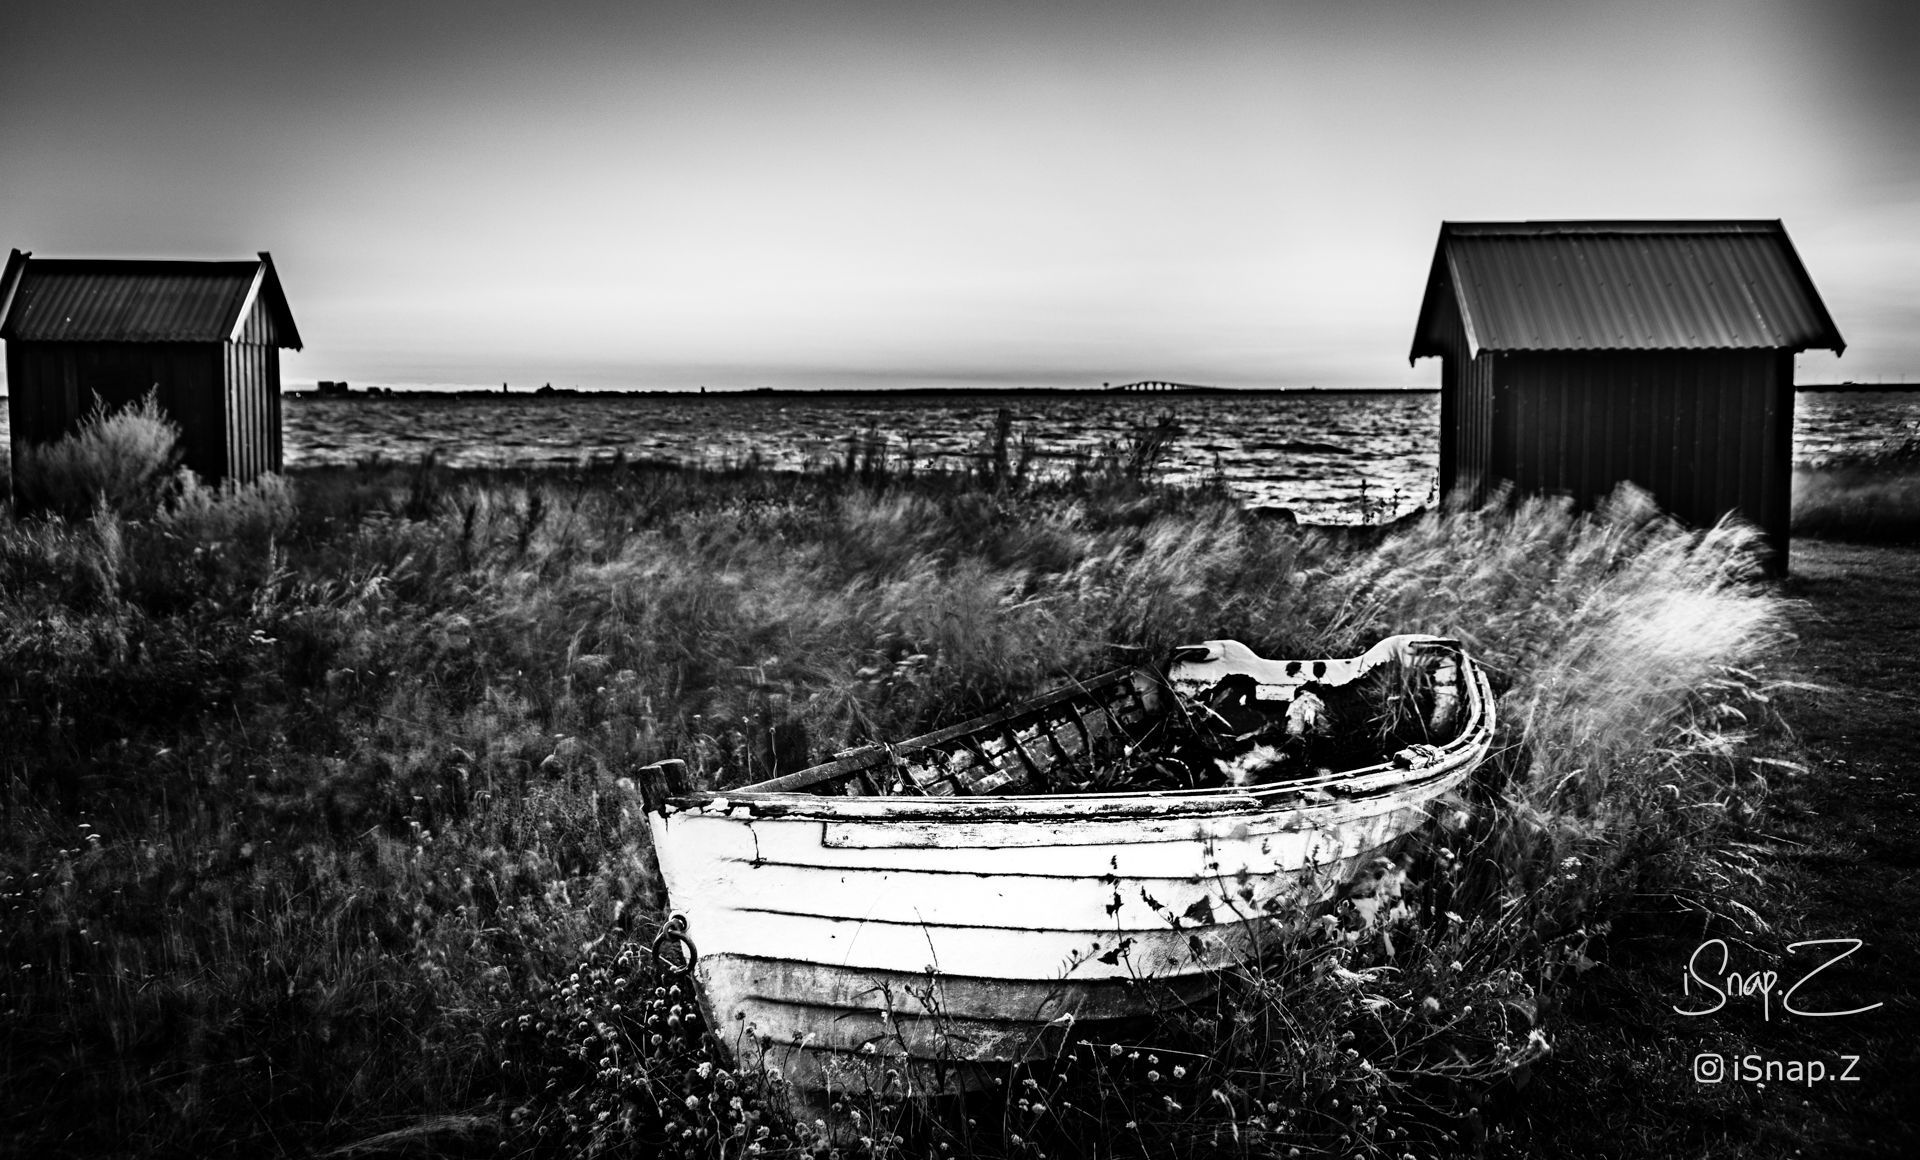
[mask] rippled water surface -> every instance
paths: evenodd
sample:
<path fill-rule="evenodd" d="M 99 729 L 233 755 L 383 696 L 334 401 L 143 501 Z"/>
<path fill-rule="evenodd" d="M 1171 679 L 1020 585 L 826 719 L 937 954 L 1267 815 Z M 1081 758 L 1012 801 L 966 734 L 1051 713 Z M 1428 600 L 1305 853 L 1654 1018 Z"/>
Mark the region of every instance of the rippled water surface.
<path fill-rule="evenodd" d="M 756 457 L 779 468 L 820 465 L 846 456 L 850 438 L 883 440 L 891 458 L 953 464 L 984 449 L 1001 407 L 1012 416 L 1009 458 L 1019 459 L 1024 441 L 1036 469 L 1066 469 L 1077 456 L 1091 456 L 1168 417 L 1179 430 L 1166 464 L 1169 478 L 1191 481 L 1218 471 L 1235 491 L 1253 501 L 1318 512 L 1356 504 L 1364 483 L 1369 498 L 1415 504 L 1427 497 L 1437 464 L 1437 394 L 1319 393 L 1284 396 L 1005 396 L 758 398 L 750 396 L 325 399 L 289 398 L 285 410 L 287 460 L 290 464 L 352 461 L 376 453 L 392 458 L 414 458 L 433 448 L 444 462 L 460 465 L 571 461 L 614 454 L 708 465 Z"/>
<path fill-rule="evenodd" d="M 849 436 L 878 435 L 895 458 L 950 461 L 984 446 L 998 409 L 1011 410 L 1015 439 L 1030 438 L 1038 464 L 1062 465 L 1169 415 L 1181 430 L 1168 461 L 1172 478 L 1193 480 L 1217 470 L 1249 502 L 1287 506 L 1319 519 L 1356 513 L 1362 496 L 1404 507 L 1423 502 L 1433 487 L 1438 461 L 1438 394 L 1304 392 L 1284 395 L 1114 395 L 762 398 L 752 396 L 427 398 L 287 399 L 285 442 L 288 464 L 350 462 L 371 456 L 411 459 L 434 449 L 445 462 L 462 465 L 572 462 L 616 453 L 693 464 L 760 459 L 782 467 L 814 466 L 845 455 Z M 1920 429 L 1920 392 L 1803 392 L 1796 399 L 1795 458 L 1804 461 L 1865 449 Z"/>
<path fill-rule="evenodd" d="M 1217 472 L 1249 502 L 1291 507 L 1310 519 L 1353 519 L 1363 498 L 1403 508 L 1422 503 L 1433 489 L 1438 457 L 1438 393 L 1323 392 L 1254 395 L 1009 395 L 758 397 L 750 395 L 502 397 L 408 396 L 330 398 L 288 395 L 284 407 L 284 445 L 288 466 L 354 462 L 374 457 L 415 460 L 429 451 L 453 465 L 555 464 L 613 456 L 712 465 L 755 458 L 780 468 L 820 465 L 846 455 L 849 437 L 877 436 L 896 460 L 953 462 L 984 447 L 999 408 L 1011 411 L 1015 459 L 1025 439 L 1037 467 L 1060 469 L 1168 416 L 1181 430 L 1168 459 L 1169 476 L 1190 481 Z M 1807 392 L 1796 397 L 1795 459 L 1809 462 L 1920 433 L 1920 392 Z"/>

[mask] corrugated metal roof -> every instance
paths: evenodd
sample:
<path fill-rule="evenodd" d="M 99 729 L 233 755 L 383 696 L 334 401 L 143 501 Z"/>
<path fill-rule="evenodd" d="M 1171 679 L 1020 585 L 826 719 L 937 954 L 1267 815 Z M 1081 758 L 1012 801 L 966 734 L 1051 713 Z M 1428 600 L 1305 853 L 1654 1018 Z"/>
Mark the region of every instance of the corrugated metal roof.
<path fill-rule="evenodd" d="M 256 279 L 274 320 L 278 346 L 298 348 L 301 343 L 269 257 L 264 253 L 256 260 L 231 262 L 35 259 L 17 252 L 8 272 L 17 278 L 0 324 L 0 338 L 24 341 L 73 342 L 223 342 L 232 338 L 245 310 L 251 305 Z"/>
<path fill-rule="evenodd" d="M 1410 357 L 1437 356 L 1438 295 L 1455 294 L 1473 355 L 1482 351 L 1844 349 L 1844 343 L 1779 221 L 1444 223 Z"/>

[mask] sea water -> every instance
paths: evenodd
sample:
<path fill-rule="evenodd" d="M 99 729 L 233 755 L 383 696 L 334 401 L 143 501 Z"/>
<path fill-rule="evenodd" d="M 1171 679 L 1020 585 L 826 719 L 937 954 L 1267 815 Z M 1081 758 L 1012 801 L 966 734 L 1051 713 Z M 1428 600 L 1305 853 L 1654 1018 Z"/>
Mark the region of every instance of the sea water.
<path fill-rule="evenodd" d="M 288 467 L 418 459 L 431 451 L 441 463 L 458 466 L 573 465 L 613 457 L 713 466 L 756 461 L 775 468 L 821 467 L 878 445 L 894 466 L 959 466 L 990 450 L 1000 410 L 1011 420 L 1008 459 L 1037 471 L 1064 471 L 1125 449 L 1142 432 L 1169 423 L 1172 437 L 1160 466 L 1164 478 L 1188 483 L 1215 477 L 1250 504 L 1289 507 L 1306 519 L 1342 521 L 1419 506 L 1435 492 L 1438 457 L 1438 393 L 1306 391 L 1289 393 L 1164 395 L 1107 393 L 899 395 L 783 395 L 748 393 L 664 395 L 579 394 L 286 396 L 283 409 L 283 446 Z M 1807 392 L 1796 398 L 1794 454 L 1799 463 L 1863 451 L 1920 433 L 1920 392 Z"/>

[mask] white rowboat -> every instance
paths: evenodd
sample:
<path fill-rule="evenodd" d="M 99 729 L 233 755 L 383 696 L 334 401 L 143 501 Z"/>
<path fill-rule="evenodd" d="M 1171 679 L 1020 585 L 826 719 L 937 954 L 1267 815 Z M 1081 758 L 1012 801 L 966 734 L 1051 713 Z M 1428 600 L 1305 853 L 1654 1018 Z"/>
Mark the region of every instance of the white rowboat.
<path fill-rule="evenodd" d="M 1494 726 L 1486 678 L 1450 639 L 1401 635 L 1349 660 L 1266 662 L 1233 641 L 1182 648 L 1165 674 L 1122 669 L 982 719 L 895 744 L 851 751 L 821 766 L 739 789 L 687 793 L 681 762 L 662 762 L 641 772 L 642 791 L 667 898 L 699 952 L 694 967 L 711 1027 L 728 1042 L 749 1028 L 782 1046 L 804 1039 L 811 1047 L 783 1059 L 788 1079 L 803 1092 L 832 1085 L 836 1059 L 873 1052 L 932 1065 L 944 1086 L 1023 1057 L 1053 1028 L 1139 1015 L 1157 997 L 1193 998 L 1213 988 L 1218 972 L 1256 954 L 1275 917 L 1325 900 L 1379 854 L 1424 824 L 1434 801 L 1455 788 L 1486 755 Z M 1383 673 L 1417 705 L 1407 719 L 1428 739 L 1347 768 L 1279 768 L 1286 780 L 1200 789 L 990 793 L 1072 785 L 1104 762 L 1138 760 L 1173 729 L 1252 740 L 1264 727 L 1277 763 L 1313 707 Z"/>

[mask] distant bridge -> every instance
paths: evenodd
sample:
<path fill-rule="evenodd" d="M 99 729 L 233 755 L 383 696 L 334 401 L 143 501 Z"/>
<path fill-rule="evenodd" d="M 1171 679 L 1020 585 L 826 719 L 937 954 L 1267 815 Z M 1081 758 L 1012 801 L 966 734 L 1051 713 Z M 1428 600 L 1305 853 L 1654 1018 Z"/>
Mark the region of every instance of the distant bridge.
<path fill-rule="evenodd" d="M 1220 387 L 1151 380 L 1106 387 L 1109 392 L 1148 393 L 1201 393 L 1222 391 Z"/>

